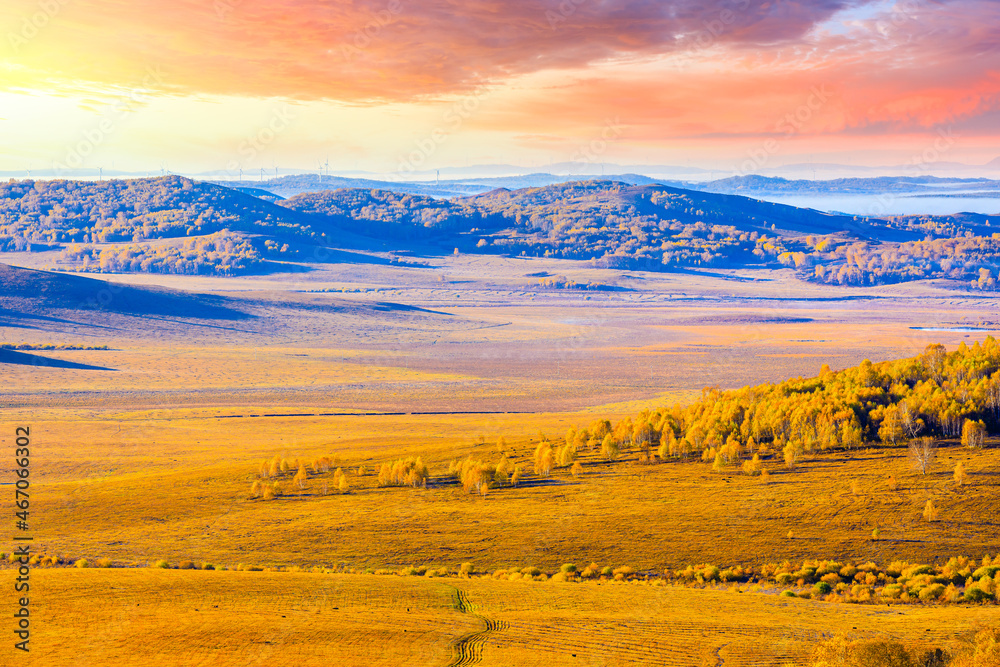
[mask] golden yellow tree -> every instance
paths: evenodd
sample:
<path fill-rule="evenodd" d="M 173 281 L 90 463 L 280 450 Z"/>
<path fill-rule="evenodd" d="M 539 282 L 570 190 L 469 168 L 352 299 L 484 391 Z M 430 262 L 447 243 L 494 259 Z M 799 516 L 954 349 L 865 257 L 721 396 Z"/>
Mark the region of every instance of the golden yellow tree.
<path fill-rule="evenodd" d="M 612 435 L 608 434 L 604 438 L 602 442 L 601 455 L 606 461 L 611 462 L 615 461 L 618 457 L 620 452 L 619 446 Z"/>
<path fill-rule="evenodd" d="M 963 424 L 961 435 L 961 444 L 965 447 L 979 449 L 983 447 L 985 439 L 985 425 L 983 421 L 975 421 L 966 419 Z"/>
<path fill-rule="evenodd" d="M 954 480 L 958 486 L 964 486 L 966 479 L 966 475 L 964 463 L 960 461 L 955 465 L 954 472 Z"/>

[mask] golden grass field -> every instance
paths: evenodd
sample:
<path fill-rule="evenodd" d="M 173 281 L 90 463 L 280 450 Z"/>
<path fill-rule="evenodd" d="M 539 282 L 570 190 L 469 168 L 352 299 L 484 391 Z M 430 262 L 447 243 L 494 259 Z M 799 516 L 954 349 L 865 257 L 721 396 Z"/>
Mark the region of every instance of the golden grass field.
<path fill-rule="evenodd" d="M 168 665 L 436 665 L 459 664 L 504 665 L 674 665 L 678 667 L 726 665 L 763 666 L 805 665 L 815 643 L 840 632 L 854 639 L 888 637 L 910 646 L 958 648 L 968 632 L 996 620 L 995 607 L 887 607 L 821 603 L 724 588 L 703 590 L 642 584 L 517 582 L 471 579 L 267 572 L 88 569 L 38 570 L 37 651 L 31 654 L 31 665 L 103 666 L 126 660 L 137 667 Z"/>
<path fill-rule="evenodd" d="M 774 594 L 636 584 L 528 582 L 313 573 L 162 570 L 145 567 L 159 560 L 344 569 L 474 564 L 477 571 L 532 566 L 553 571 L 566 562 L 658 571 L 704 562 L 726 565 L 812 559 L 935 562 L 956 555 L 1000 554 L 1000 465 L 996 444 L 976 452 L 946 441 L 926 478 L 911 468 L 904 448 L 818 454 L 788 472 L 771 461 L 769 483 L 695 462 L 643 465 L 631 451 L 612 464 L 584 452 L 579 478 L 565 469 L 481 496 L 467 494 L 447 474 L 448 462 L 469 456 L 495 463 L 497 437 L 504 435 L 513 460 L 527 469 L 540 432 L 559 439 L 567 428 L 697 396 L 705 385 L 729 387 L 816 373 L 823 362 L 835 367 L 918 354 L 928 342 L 971 342 L 979 333 L 910 329 L 1000 321 L 995 301 L 926 283 L 857 290 L 802 285 L 781 272 L 762 272 L 757 283 L 723 277 L 607 272 L 552 261 L 444 258 L 434 270 L 326 266 L 315 275 L 252 279 L 162 278 L 173 287 L 216 291 L 253 315 L 226 321 L 71 310 L 19 302 L 0 321 L 2 343 L 109 345 L 112 350 L 40 351 L 32 355 L 113 370 L 1 364 L 0 438 L 9 446 L 16 425 L 32 428 L 32 522 L 37 551 L 69 558 L 111 558 L 125 569 L 38 568 L 33 665 L 105 665 L 126 659 L 138 665 L 454 664 L 458 639 L 484 664 L 802 665 L 816 640 L 839 630 L 953 644 L 978 623 L 997 623 L 996 606 L 871 606 L 781 598 Z M 350 493 L 321 493 L 332 472 L 312 476 L 301 492 L 284 476 L 285 496 L 268 501 L 248 497 L 261 461 L 276 456 L 307 461 L 327 455 L 348 473 Z M 592 295 L 535 292 L 523 275 L 542 268 L 582 281 L 618 282 L 634 291 Z M 431 466 L 428 489 L 377 488 L 377 466 L 413 454 Z M 940 508 L 940 521 L 924 522 L 921 511 L 929 498 Z M 950 474 L 961 459 L 970 482 L 957 488 Z M 353 285 L 369 292 L 301 293 Z M 10 479 L 12 462 L 0 458 L 0 481 Z M 115 278 L 154 283 L 160 276 Z"/>
<path fill-rule="evenodd" d="M 567 561 L 658 570 L 706 561 L 724 565 L 809 558 L 928 562 L 953 556 L 1000 553 L 1000 535 L 995 526 L 1000 470 L 994 449 L 971 451 L 946 442 L 926 477 L 911 468 L 904 448 L 821 454 L 790 470 L 770 461 L 770 483 L 732 471 L 717 473 L 699 461 L 640 464 L 634 452 L 610 464 L 594 453 L 581 454 L 582 474 L 575 479 L 565 467 L 545 479 L 529 474 L 521 487 L 497 489 L 485 497 L 466 493 L 447 473 L 448 461 L 468 456 L 496 462 L 495 436 L 506 435 L 510 459 L 529 471 L 538 431 L 556 435 L 572 425 L 586 424 L 593 415 L 447 415 L 218 418 L 185 409 L 175 413 L 121 413 L 108 420 L 37 421 L 33 426 L 38 450 L 38 534 L 41 550 L 70 557 L 109 557 L 123 562 L 190 559 L 225 564 L 374 567 L 416 565 L 455 566 L 468 560 L 487 570 L 510 565 L 556 567 Z M 348 473 L 351 493 L 336 494 L 332 472 L 311 475 L 305 491 L 290 483 L 294 470 L 282 477 L 287 494 L 271 502 L 248 497 L 261 461 L 277 455 L 291 461 L 333 456 Z M 432 473 L 428 488 L 377 488 L 376 473 L 382 462 L 422 454 Z M 941 520 L 928 524 L 920 515 L 929 498 L 941 509 Z M 958 488 L 951 477 L 956 462 L 964 461 L 969 482 Z M 897 489 L 888 488 L 888 475 L 896 476 Z M 870 539 L 877 526 L 881 539 Z"/>

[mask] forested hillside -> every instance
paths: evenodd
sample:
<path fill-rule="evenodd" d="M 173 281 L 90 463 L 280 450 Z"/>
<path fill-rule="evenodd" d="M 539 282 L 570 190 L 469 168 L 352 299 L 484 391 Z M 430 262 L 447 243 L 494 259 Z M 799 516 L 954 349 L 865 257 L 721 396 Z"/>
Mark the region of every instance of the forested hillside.
<path fill-rule="evenodd" d="M 824 365 L 818 376 L 725 391 L 706 389 L 701 400 L 687 406 L 664 407 L 621 420 L 613 426 L 603 419 L 566 435 L 565 446 L 619 452 L 634 447 L 645 461 L 698 457 L 718 469 L 735 468 L 749 474 L 760 474 L 763 459 L 773 458 L 789 469 L 805 456 L 830 449 L 848 450 L 871 444 L 894 446 L 922 438 L 960 438 L 965 446 L 982 448 L 986 434 L 996 432 L 1000 415 L 1000 346 L 994 338 L 988 336 L 982 344 L 964 345 L 949 354 L 942 345 L 931 345 L 917 357 L 874 364 L 867 360 L 858 366 L 834 372 Z"/>
<path fill-rule="evenodd" d="M 316 238 L 321 234 L 310 227 L 307 221 L 293 212 L 251 196 L 228 189 L 175 176 L 161 178 L 96 182 L 84 181 L 17 181 L 0 185 L 0 235 L 8 247 L 23 247 L 28 243 L 135 241 L 212 233 L 223 230 L 283 234 L 297 238 Z"/>
<path fill-rule="evenodd" d="M 382 190 L 346 189 L 300 194 L 276 204 L 244 192 L 174 176 L 153 179 L 99 182 L 15 181 L 0 186 L 0 252 L 42 248 L 61 248 L 60 267 L 74 270 L 236 274 L 263 270 L 268 258 L 295 259 L 305 245 L 338 246 L 349 236 L 375 250 L 404 250 L 415 245 L 447 251 L 557 257 L 589 261 L 598 266 L 664 271 L 685 267 L 794 268 L 802 279 L 829 284 L 862 286 L 929 278 L 954 280 L 972 289 L 995 290 L 1000 282 L 1000 235 L 994 233 L 1000 218 L 975 214 L 865 218 L 829 214 L 731 195 L 692 191 L 660 185 L 633 185 L 609 181 L 585 181 L 516 190 L 500 189 L 470 197 L 447 199 Z M 170 247 L 150 241 L 181 238 Z"/>
<path fill-rule="evenodd" d="M 467 199 L 448 200 L 383 190 L 341 189 L 314 193 L 303 193 L 282 201 L 281 205 L 298 212 L 319 216 L 332 216 L 352 219 L 357 223 L 356 228 L 361 234 L 385 236 L 389 238 L 406 240 L 430 238 L 434 236 L 476 232 L 490 225 L 484 212 Z M 492 225 L 503 224 L 503 219 L 496 215 Z"/>

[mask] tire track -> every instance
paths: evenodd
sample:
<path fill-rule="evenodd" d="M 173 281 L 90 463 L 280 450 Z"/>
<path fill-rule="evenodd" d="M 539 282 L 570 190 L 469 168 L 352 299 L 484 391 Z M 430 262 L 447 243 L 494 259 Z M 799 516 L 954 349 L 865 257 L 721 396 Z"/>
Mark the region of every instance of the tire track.
<path fill-rule="evenodd" d="M 481 664 L 483 650 L 490 635 L 496 632 L 505 630 L 508 626 L 506 622 L 487 618 L 476 612 L 476 606 L 470 602 L 466 593 L 460 589 L 453 587 L 454 593 L 453 605 L 456 610 L 474 617 L 482 623 L 482 629 L 463 636 L 457 639 L 452 646 L 454 655 L 451 660 L 447 663 L 447 667 L 463 667 Z"/>

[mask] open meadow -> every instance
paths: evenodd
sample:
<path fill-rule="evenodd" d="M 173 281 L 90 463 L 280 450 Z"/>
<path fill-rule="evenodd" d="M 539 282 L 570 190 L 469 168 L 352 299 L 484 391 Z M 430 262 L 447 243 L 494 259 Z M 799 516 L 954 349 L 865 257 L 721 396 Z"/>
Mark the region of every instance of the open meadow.
<path fill-rule="evenodd" d="M 996 621 L 995 608 L 946 606 L 893 607 L 820 603 L 750 591 L 746 587 L 690 588 L 621 583 L 566 584 L 468 579 L 275 572 L 74 569 L 38 571 L 40 645 L 33 664 L 109 665 L 126 658 L 137 667 L 160 665 L 515 665 L 675 665 L 679 667 L 729 665 L 785 667 L 807 665 L 812 650 L 819 642 L 841 634 L 853 640 L 887 638 L 917 649 L 940 648 L 957 653 L 975 630 Z"/>

